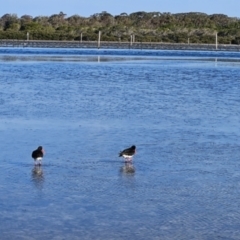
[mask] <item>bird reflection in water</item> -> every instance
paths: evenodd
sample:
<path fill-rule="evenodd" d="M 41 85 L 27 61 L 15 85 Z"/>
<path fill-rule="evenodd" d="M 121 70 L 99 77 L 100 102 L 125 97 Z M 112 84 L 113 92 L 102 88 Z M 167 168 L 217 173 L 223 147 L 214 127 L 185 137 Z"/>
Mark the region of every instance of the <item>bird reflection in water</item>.
<path fill-rule="evenodd" d="M 122 166 L 120 170 L 122 173 L 129 174 L 134 174 L 135 172 L 135 168 L 132 161 L 125 161 L 123 166 Z"/>
<path fill-rule="evenodd" d="M 32 180 L 35 185 L 38 189 L 42 189 L 43 187 L 44 180 L 44 176 L 43 172 L 42 167 L 41 165 L 35 165 L 33 169 L 32 170 Z"/>

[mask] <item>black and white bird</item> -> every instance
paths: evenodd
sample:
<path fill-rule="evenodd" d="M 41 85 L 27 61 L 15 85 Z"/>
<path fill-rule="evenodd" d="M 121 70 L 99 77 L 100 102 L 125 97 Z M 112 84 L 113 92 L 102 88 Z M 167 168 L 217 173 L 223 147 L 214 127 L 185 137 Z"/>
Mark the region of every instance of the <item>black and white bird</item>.
<path fill-rule="evenodd" d="M 32 152 L 32 158 L 34 159 L 35 163 L 35 165 L 41 165 L 41 162 L 45 152 L 42 146 L 39 146 L 37 149 Z"/>
<path fill-rule="evenodd" d="M 125 149 L 119 153 L 119 157 L 123 157 L 124 159 L 128 161 L 132 160 L 132 159 L 136 152 L 136 146 L 134 145 L 129 148 Z"/>

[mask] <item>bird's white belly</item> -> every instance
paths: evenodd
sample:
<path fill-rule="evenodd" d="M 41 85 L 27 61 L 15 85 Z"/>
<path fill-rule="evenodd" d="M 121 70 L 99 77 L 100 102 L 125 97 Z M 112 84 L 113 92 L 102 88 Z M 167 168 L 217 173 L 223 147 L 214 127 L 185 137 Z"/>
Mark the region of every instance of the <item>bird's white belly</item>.
<path fill-rule="evenodd" d="M 37 165 L 41 165 L 42 163 L 42 157 L 37 157 L 39 158 L 36 158 L 34 162 L 36 166 Z"/>

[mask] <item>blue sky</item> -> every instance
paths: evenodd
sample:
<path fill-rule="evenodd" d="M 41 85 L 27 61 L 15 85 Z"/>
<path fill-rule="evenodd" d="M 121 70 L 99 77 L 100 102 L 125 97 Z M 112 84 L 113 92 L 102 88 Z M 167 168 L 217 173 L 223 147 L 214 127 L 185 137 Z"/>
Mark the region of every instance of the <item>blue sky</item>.
<path fill-rule="evenodd" d="M 0 11 L 0 17 L 7 13 L 12 14 L 16 14 L 20 17 L 25 14 L 33 16 L 50 16 L 54 14 L 57 14 L 61 11 L 67 15 L 67 17 L 77 14 L 81 16 L 88 17 L 96 13 L 101 13 L 102 11 L 106 11 L 113 15 L 118 15 L 124 12 L 129 13 L 140 11 L 150 12 L 154 11 L 175 13 L 190 12 L 201 12 L 209 14 L 220 13 L 228 15 L 230 17 L 236 17 L 240 18 L 240 0 L 0 0 L 1 4 Z"/>

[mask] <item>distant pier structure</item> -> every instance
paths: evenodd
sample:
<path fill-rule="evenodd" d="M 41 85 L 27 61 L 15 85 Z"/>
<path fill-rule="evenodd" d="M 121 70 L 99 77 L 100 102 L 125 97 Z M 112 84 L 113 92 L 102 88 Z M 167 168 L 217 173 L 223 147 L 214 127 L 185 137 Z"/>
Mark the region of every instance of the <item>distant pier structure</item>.
<path fill-rule="evenodd" d="M 169 50 L 196 50 L 205 51 L 203 50 L 210 51 L 240 51 L 240 45 L 228 44 L 221 44 L 217 43 L 217 38 L 215 44 L 207 44 L 183 43 L 168 43 L 158 42 L 160 43 L 154 42 L 136 42 L 131 40 L 130 42 L 114 41 L 116 42 L 106 41 L 100 41 L 101 33 L 99 31 L 99 37 L 97 41 L 82 41 L 82 39 L 79 41 L 68 41 L 46 40 L 8 40 L 0 39 L 0 47 L 18 47 L 41 48 L 90 48 L 113 49 L 136 49 Z"/>

